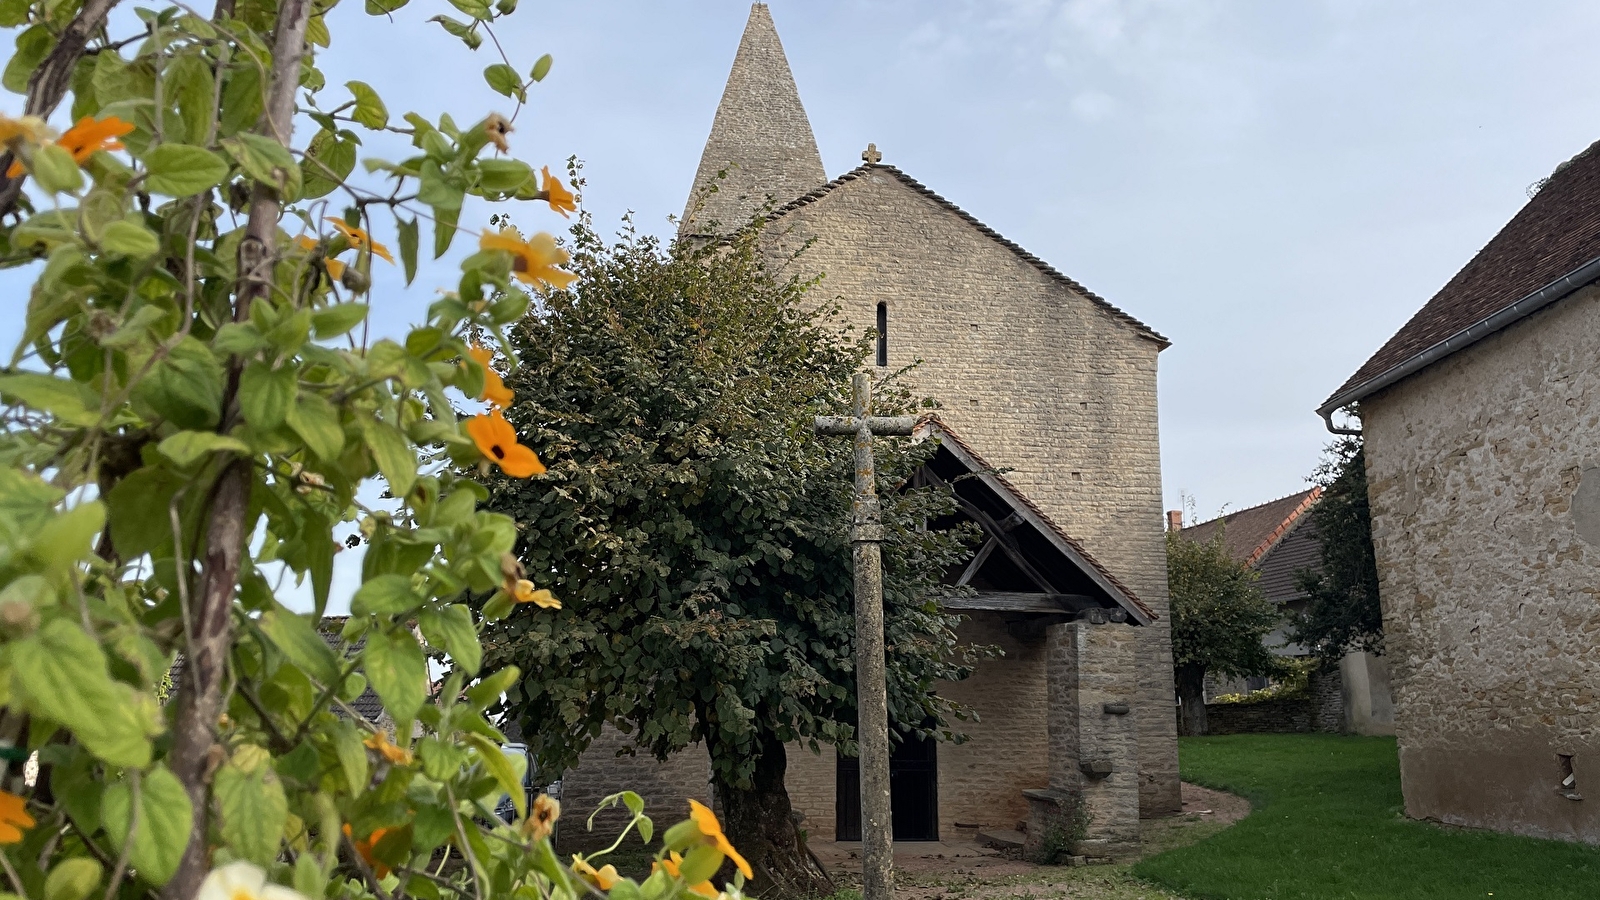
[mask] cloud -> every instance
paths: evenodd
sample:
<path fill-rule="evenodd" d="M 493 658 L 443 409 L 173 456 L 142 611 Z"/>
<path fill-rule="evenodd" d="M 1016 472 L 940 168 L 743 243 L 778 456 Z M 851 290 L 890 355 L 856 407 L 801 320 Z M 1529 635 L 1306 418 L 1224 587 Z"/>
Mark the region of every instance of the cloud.
<path fill-rule="evenodd" d="M 1070 102 L 1070 109 L 1081 119 L 1088 122 L 1097 122 L 1105 119 L 1112 115 L 1117 105 L 1116 100 L 1106 93 L 1091 89 L 1077 93 Z"/>

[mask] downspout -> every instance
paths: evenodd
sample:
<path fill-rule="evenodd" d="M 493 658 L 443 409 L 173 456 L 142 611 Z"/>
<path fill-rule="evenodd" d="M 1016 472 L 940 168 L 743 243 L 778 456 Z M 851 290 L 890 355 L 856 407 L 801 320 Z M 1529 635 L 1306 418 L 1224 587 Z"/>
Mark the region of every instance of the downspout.
<path fill-rule="evenodd" d="M 1596 257 L 1578 268 L 1371 379 L 1332 397 L 1317 410 L 1330 434 L 1359 435 L 1361 430 L 1334 426 L 1332 419 L 1333 413 L 1401 380 L 1442 359 L 1568 296 L 1600 278 L 1600 257 Z"/>

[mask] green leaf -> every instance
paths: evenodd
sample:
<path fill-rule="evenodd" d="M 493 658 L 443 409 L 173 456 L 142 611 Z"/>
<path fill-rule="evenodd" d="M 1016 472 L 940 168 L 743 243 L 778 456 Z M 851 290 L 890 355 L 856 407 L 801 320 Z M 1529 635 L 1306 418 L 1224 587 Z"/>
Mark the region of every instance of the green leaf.
<path fill-rule="evenodd" d="M 139 223 L 126 219 L 109 223 L 102 232 L 99 243 L 104 250 L 139 259 L 144 259 L 154 255 L 160 250 L 159 237 Z"/>
<path fill-rule="evenodd" d="M 469 49 L 475 50 L 482 44 L 483 38 L 468 26 L 446 16 L 438 15 L 428 20 L 439 23 L 447 32 L 461 40 L 467 45 Z"/>
<path fill-rule="evenodd" d="M 242 132 L 220 142 L 248 177 L 275 190 L 284 200 L 291 200 L 298 197 L 301 187 L 301 170 L 286 147 L 271 138 L 250 132 Z"/>
<path fill-rule="evenodd" d="M 142 777 L 138 801 L 137 824 L 128 858 L 142 880 L 158 886 L 163 885 L 172 878 L 188 842 L 192 824 L 193 810 L 183 786 L 164 764 L 159 763 Z M 124 846 L 134 821 L 133 798 L 129 783 L 125 780 L 107 786 L 102 801 L 102 819 L 113 846 Z"/>
<path fill-rule="evenodd" d="M 484 71 L 483 76 L 487 84 L 498 93 L 508 97 L 514 96 L 522 87 L 522 81 L 515 69 L 504 63 L 499 63 L 487 67 Z"/>
<path fill-rule="evenodd" d="M 446 253 L 456 237 L 459 214 L 459 209 L 451 210 L 441 210 L 435 209 L 434 259 L 438 259 Z"/>
<path fill-rule="evenodd" d="M 333 741 L 335 753 L 339 760 L 351 793 L 358 796 L 366 790 L 369 774 L 367 753 L 360 731 L 352 721 L 342 719 L 333 727 Z"/>
<path fill-rule="evenodd" d="M 333 131 L 324 129 L 316 134 L 308 146 L 301 163 L 302 175 L 302 199 L 315 199 L 332 192 L 353 171 L 357 158 L 356 142 Z"/>
<path fill-rule="evenodd" d="M 261 765 L 247 773 L 231 762 L 217 770 L 213 784 L 214 795 L 221 814 L 221 830 L 224 841 L 239 855 L 262 866 L 269 866 L 278 855 L 288 816 L 287 798 L 278 776 L 271 766 Z"/>
<path fill-rule="evenodd" d="M 401 574 L 387 574 L 368 580 L 357 589 L 352 598 L 351 611 L 353 615 L 383 614 L 390 615 L 410 612 L 422 604 L 422 598 L 412 589 L 410 576 Z"/>
<path fill-rule="evenodd" d="M 485 159 L 478 163 L 480 175 L 479 185 L 484 194 L 512 194 L 532 177 L 532 170 L 527 164 L 517 160 L 503 159 Z"/>
<path fill-rule="evenodd" d="M 261 72 L 255 65 L 245 65 L 233 70 L 228 77 L 222 98 L 222 109 L 219 121 L 219 133 L 224 137 L 228 137 L 252 127 L 259 118 L 264 105 L 262 89 Z"/>
<path fill-rule="evenodd" d="M 549 54 L 545 54 L 537 60 L 530 74 L 531 79 L 535 82 L 541 82 L 548 74 L 553 64 L 553 57 Z"/>
<path fill-rule="evenodd" d="M 215 92 L 213 74 L 209 61 L 195 53 L 184 53 L 172 58 L 161 74 L 166 103 L 176 102 L 185 137 L 190 140 L 204 140 L 212 113 L 212 105 Z M 175 134 L 168 134 L 175 139 L 184 140 Z M 172 123 L 170 115 L 165 121 Z"/>
<path fill-rule="evenodd" d="M 320 619 L 326 609 L 331 585 L 334 545 L 333 540 L 317 540 L 309 543 L 306 548 L 306 563 L 312 582 L 316 618 Z M 332 524 L 321 513 L 309 511 L 303 515 L 303 533 L 327 535 Z"/>
<path fill-rule="evenodd" d="M 365 11 L 370 15 L 386 15 L 404 7 L 409 0 L 365 0 Z"/>
<path fill-rule="evenodd" d="M 481 666 L 482 650 L 470 609 L 457 603 L 441 608 L 424 610 L 419 621 L 422 630 L 429 643 L 442 648 L 447 652 L 457 667 L 468 675 L 475 675 Z"/>
<path fill-rule="evenodd" d="M 477 752 L 486 769 L 509 795 L 519 817 L 526 814 L 526 795 L 521 783 L 521 779 L 504 752 L 496 744 L 479 734 L 468 732 L 463 735 L 466 742 L 472 745 Z"/>
<path fill-rule="evenodd" d="M 314 312 L 311 317 L 313 332 L 318 339 L 329 339 L 346 333 L 362 322 L 367 317 L 370 307 L 367 303 L 347 302 L 323 308 Z"/>
<path fill-rule="evenodd" d="M 54 144 L 48 144 L 39 147 L 34 151 L 32 173 L 38 185 L 48 193 L 75 193 L 83 187 L 83 179 L 77 163 L 70 152 Z"/>
<path fill-rule="evenodd" d="M 437 213 L 448 211 L 459 213 L 464 197 L 464 189 L 443 172 L 438 163 L 428 159 L 421 167 L 417 200 L 434 208 Z"/>
<path fill-rule="evenodd" d="M 411 722 L 425 701 L 427 684 L 426 661 L 422 650 L 411 633 L 402 627 L 387 633 L 379 631 L 369 633 L 362 655 L 363 668 L 372 686 L 397 722 Z"/>
<path fill-rule="evenodd" d="M 520 670 L 515 666 L 508 666 L 497 670 L 486 676 L 479 683 L 466 690 L 467 701 L 475 709 L 481 711 L 496 702 L 520 678 Z"/>
<path fill-rule="evenodd" d="M 0 28 L 12 28 L 21 26 L 27 22 L 28 11 L 31 4 L 29 0 L 0 0 Z"/>
<path fill-rule="evenodd" d="M 336 462 L 343 450 L 345 438 L 338 410 L 331 402 L 317 394 L 307 393 L 300 396 L 297 403 L 290 407 L 286 420 L 289 425 L 305 442 L 315 455 L 327 462 Z"/>
<path fill-rule="evenodd" d="M 361 422 L 364 436 L 382 475 L 389 483 L 392 496 L 404 497 L 411 489 L 417 479 L 418 458 L 416 452 L 402 433 L 393 426 L 377 418 L 363 418 Z"/>
<path fill-rule="evenodd" d="M 98 643 L 71 620 L 54 619 L 34 634 L 10 645 L 12 669 L 17 688 L 27 698 L 27 709 L 64 726 L 93 754 L 112 765 L 138 767 L 150 764 L 152 746 L 136 711 L 137 702 L 133 688 L 110 679 L 105 655 Z"/>
<path fill-rule="evenodd" d="M 154 193 L 175 197 L 185 197 L 198 194 L 221 183 L 228 173 L 229 166 L 221 157 L 201 147 L 167 142 L 153 149 L 143 159 L 148 174 L 144 182 L 145 188 Z"/>
<path fill-rule="evenodd" d="M 417 270 L 419 235 L 418 223 L 415 218 L 409 220 L 397 217 L 396 221 L 398 233 L 400 255 L 407 286 L 413 282 Z"/>
<path fill-rule="evenodd" d="M 97 888 L 105 870 L 97 861 L 84 857 L 64 859 L 51 870 L 45 881 L 44 890 L 45 900 L 84 900 Z"/>
<path fill-rule="evenodd" d="M 725 858 L 723 852 L 714 845 L 701 843 L 689 851 L 679 865 L 679 873 L 687 885 L 694 886 L 707 881 L 717 873 Z"/>
<path fill-rule="evenodd" d="M 158 451 L 180 467 L 187 468 L 204 456 L 213 452 L 226 451 L 244 454 L 249 454 L 249 447 L 238 439 L 212 432 L 182 431 L 165 438 L 158 446 Z"/>
<path fill-rule="evenodd" d="M 17 36 L 15 52 L 5 67 L 0 83 L 8 90 L 20 94 L 26 94 L 29 78 L 51 49 L 54 40 L 47 25 L 39 24 L 25 30 Z"/>
<path fill-rule="evenodd" d="M 294 407 L 298 389 L 297 370 L 289 365 L 273 370 L 266 363 L 255 361 L 247 365 L 241 375 L 238 396 L 241 412 L 248 423 L 258 429 L 269 431 L 279 428 L 286 422 L 289 411 Z"/>
<path fill-rule="evenodd" d="M 90 387 L 78 382 L 40 373 L 22 372 L 8 375 L 0 375 L 0 393 L 17 400 L 31 408 L 47 412 L 69 425 L 86 426 L 95 424 L 100 418 L 100 399 Z"/>
<path fill-rule="evenodd" d="M 112 542 L 119 556 L 125 559 L 134 559 L 171 542 L 173 535 L 169 508 L 177 491 L 190 484 L 191 480 L 162 467 L 150 466 L 136 471 L 116 484 L 108 496 Z M 195 485 L 193 490 L 202 490 L 204 485 Z"/>
<path fill-rule="evenodd" d="M 307 617 L 297 615 L 279 605 L 263 614 L 258 621 L 261 629 L 290 662 L 311 678 L 323 685 L 331 685 L 339 678 L 340 666 L 335 654 Z"/>
<path fill-rule="evenodd" d="M 463 13 L 476 19 L 490 21 L 493 17 L 488 5 L 484 0 L 450 0 L 451 5 Z"/>
<path fill-rule="evenodd" d="M 49 567 L 67 568 L 89 555 L 94 540 L 104 528 L 106 512 L 104 503 L 97 500 L 80 504 L 65 512 L 50 517 L 32 534 L 34 554 Z"/>
<path fill-rule="evenodd" d="M 371 129 L 380 129 L 387 126 L 389 115 L 385 105 L 375 90 L 362 81 L 350 81 L 345 84 L 356 100 L 356 106 L 349 116 L 357 122 Z"/>
<path fill-rule="evenodd" d="M 215 426 L 220 418 L 224 379 L 222 368 L 208 348 L 192 336 L 187 336 L 167 356 L 151 375 L 137 384 L 136 395 L 155 408 L 158 413 L 180 427 L 192 430 L 204 430 Z"/>

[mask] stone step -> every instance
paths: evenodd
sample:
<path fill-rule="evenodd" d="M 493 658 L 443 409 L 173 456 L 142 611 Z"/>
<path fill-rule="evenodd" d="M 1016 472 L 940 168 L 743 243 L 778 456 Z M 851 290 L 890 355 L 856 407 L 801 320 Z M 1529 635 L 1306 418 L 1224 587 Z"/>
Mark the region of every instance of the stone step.
<path fill-rule="evenodd" d="M 980 844 L 1004 850 L 1009 849 L 1022 849 L 1026 842 L 1026 835 L 1019 831 L 1007 829 L 988 829 L 977 832 L 977 839 Z"/>

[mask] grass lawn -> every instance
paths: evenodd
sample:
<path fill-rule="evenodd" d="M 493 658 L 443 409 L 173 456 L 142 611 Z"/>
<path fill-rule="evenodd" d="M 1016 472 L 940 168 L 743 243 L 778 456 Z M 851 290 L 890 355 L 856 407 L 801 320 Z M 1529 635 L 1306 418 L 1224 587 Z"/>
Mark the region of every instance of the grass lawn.
<path fill-rule="evenodd" d="M 1245 820 L 1199 843 L 1149 858 L 1134 867 L 1134 873 L 1196 900 L 1455 900 L 1490 897 L 1496 900 L 1600 899 L 1600 848 L 1448 828 L 1404 819 L 1395 746 L 1393 739 L 1311 735 L 1238 735 L 1181 740 L 1180 768 L 1184 780 L 1243 795 L 1253 803 L 1253 812 Z"/>

